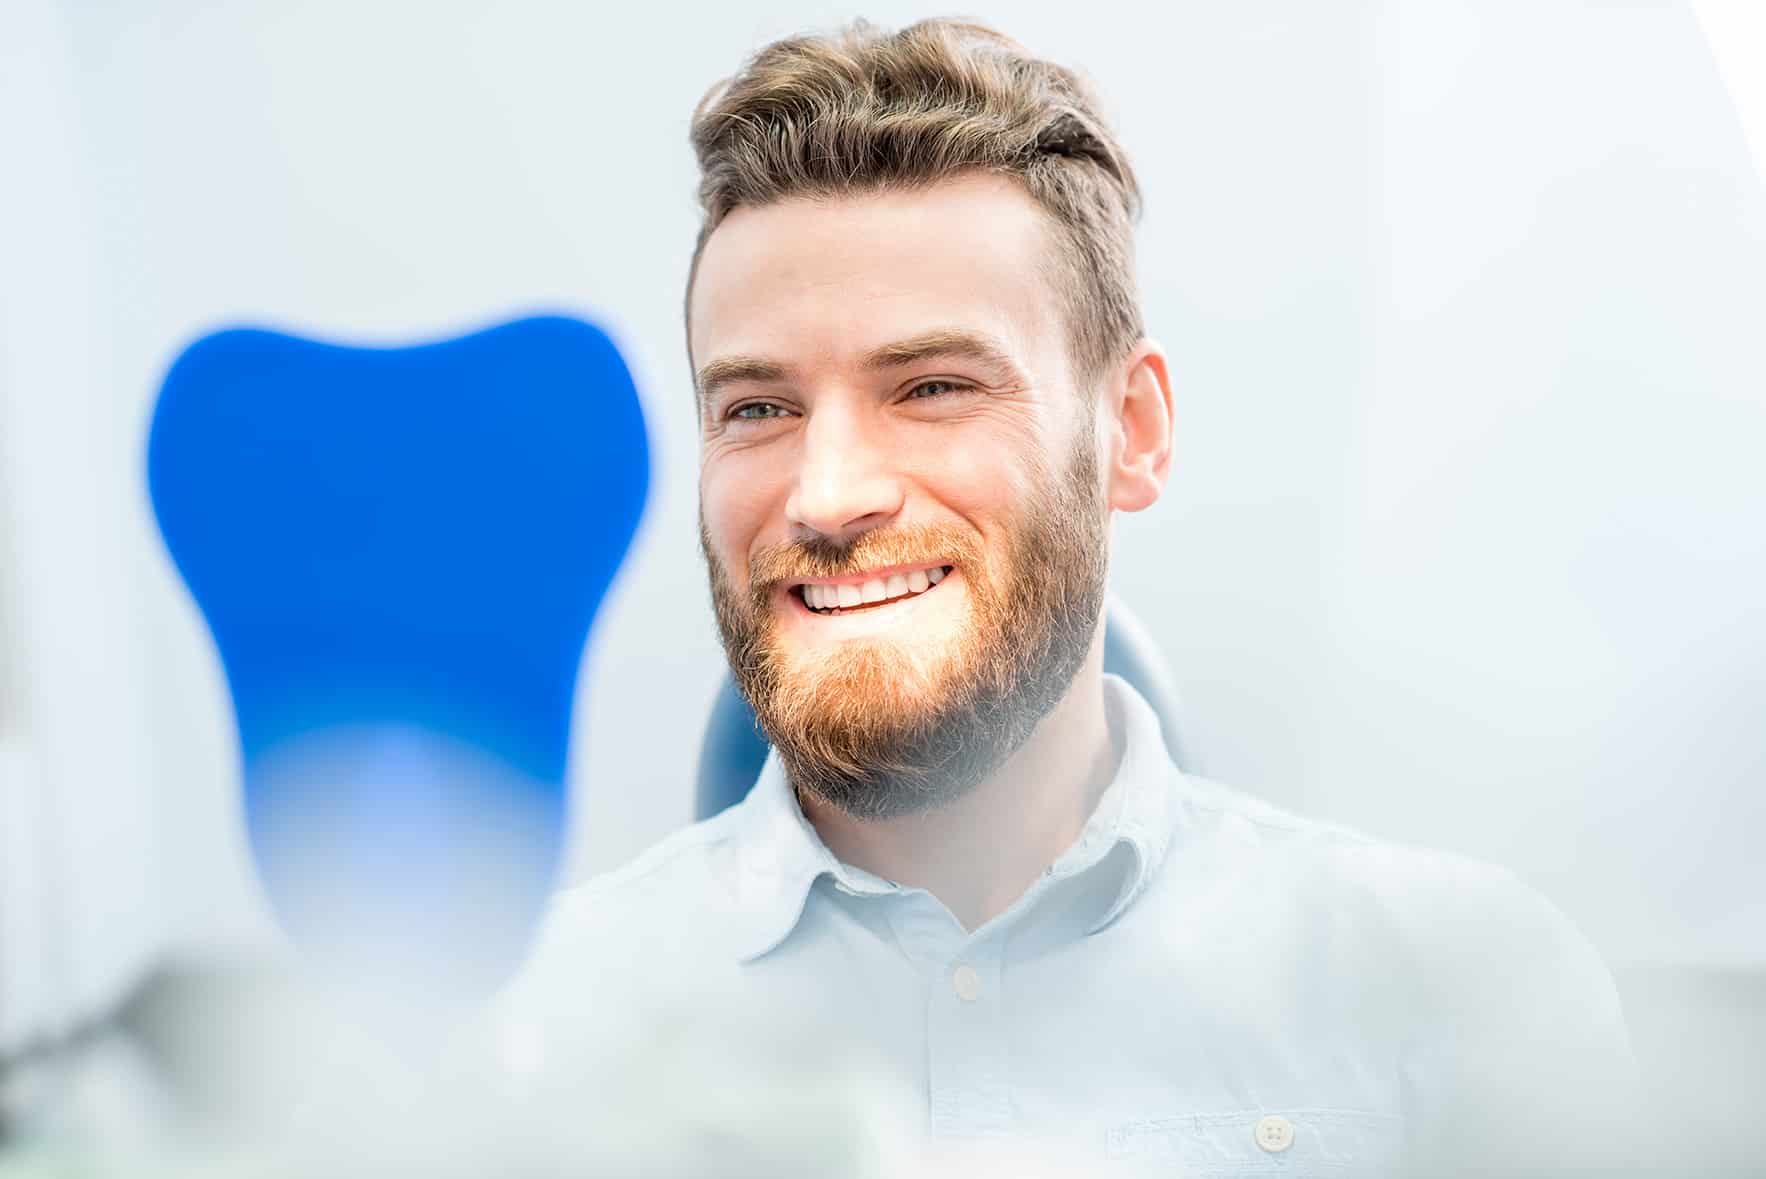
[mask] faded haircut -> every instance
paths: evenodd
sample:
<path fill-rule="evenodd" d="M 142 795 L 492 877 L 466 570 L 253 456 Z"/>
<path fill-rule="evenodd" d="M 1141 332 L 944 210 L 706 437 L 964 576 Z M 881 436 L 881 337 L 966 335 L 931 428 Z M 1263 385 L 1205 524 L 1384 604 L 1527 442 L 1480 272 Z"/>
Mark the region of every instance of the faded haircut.
<path fill-rule="evenodd" d="M 860 20 L 829 34 L 792 37 L 769 44 L 703 98 L 692 117 L 691 138 L 702 174 L 698 193 L 704 216 L 688 278 L 688 299 L 706 241 L 731 210 L 797 198 L 826 198 L 923 187 L 967 172 L 1015 177 L 1052 221 L 1055 245 L 1045 271 L 1066 306 L 1071 359 L 1084 387 L 1092 386 L 1133 347 L 1144 332 L 1134 274 L 1133 226 L 1140 209 L 1140 191 L 1126 155 L 1106 124 L 1093 90 L 1077 73 L 1041 58 L 992 28 L 957 20 L 932 18 L 890 34 Z"/>

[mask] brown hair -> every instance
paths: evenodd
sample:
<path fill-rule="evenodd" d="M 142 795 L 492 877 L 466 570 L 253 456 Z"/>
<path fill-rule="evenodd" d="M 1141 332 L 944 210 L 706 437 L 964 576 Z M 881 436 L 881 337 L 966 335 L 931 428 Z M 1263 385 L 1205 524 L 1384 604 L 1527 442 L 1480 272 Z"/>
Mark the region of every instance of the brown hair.
<path fill-rule="evenodd" d="M 737 74 L 713 87 L 694 112 L 690 134 L 702 174 L 699 192 L 704 218 L 688 279 L 688 295 L 707 239 L 730 211 L 796 197 L 822 197 L 928 185 L 963 172 L 979 171 L 1015 177 L 1056 224 L 1060 244 L 1050 276 L 1066 301 L 1074 366 L 1088 387 L 1131 348 L 1143 331 L 1133 267 L 1133 225 L 1141 206 L 1138 186 L 1125 154 L 1102 118 L 1093 91 L 1076 73 L 1031 54 L 1016 42 L 981 24 L 934 18 L 888 34 L 861 20 L 831 34 L 786 38 L 762 48 Z"/>

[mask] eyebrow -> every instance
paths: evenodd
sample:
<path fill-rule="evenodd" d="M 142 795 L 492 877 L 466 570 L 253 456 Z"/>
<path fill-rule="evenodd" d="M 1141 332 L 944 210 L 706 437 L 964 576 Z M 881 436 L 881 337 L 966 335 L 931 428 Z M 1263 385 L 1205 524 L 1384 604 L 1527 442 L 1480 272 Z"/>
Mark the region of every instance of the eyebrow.
<path fill-rule="evenodd" d="M 1002 344 L 991 336 L 962 329 L 935 329 L 907 339 L 883 345 L 866 354 L 861 363 L 863 368 L 873 371 L 906 366 L 933 359 L 965 359 L 982 364 L 1002 376 L 1019 377 L 1019 370 Z"/>
<path fill-rule="evenodd" d="M 764 383 L 785 381 L 789 373 L 785 366 L 759 357 L 735 355 L 713 359 L 700 368 L 696 376 L 696 385 L 701 406 L 708 404 L 717 390 L 724 385 L 745 382 Z"/>
<path fill-rule="evenodd" d="M 867 371 L 883 371 L 938 359 L 965 359 L 985 366 L 997 377 L 1021 381 L 1022 372 L 1001 343 L 989 335 L 963 329 L 940 328 L 873 348 L 860 359 L 860 367 Z M 695 375 L 700 406 L 708 404 L 719 388 L 732 383 L 777 383 L 790 379 L 790 367 L 762 356 L 734 355 L 710 360 Z"/>

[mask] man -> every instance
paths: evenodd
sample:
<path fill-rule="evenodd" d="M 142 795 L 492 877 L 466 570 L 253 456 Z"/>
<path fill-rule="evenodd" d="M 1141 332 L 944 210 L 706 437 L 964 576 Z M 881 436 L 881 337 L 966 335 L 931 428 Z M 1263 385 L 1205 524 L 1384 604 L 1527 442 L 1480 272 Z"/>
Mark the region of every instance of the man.
<path fill-rule="evenodd" d="M 685 320 L 702 430 L 701 533 L 718 625 L 735 675 L 774 748 L 749 799 L 564 898 L 506 1008 L 526 1073 L 604 1128 L 646 1118 L 730 1143 L 773 1134 L 805 1174 L 857 1164 L 803 1164 L 832 1126 L 863 1126 L 868 1102 L 941 1144 L 1016 1143 L 1092 1172 L 1361 1174 L 1483 1171 L 1496 1160 L 1543 1171 L 1606 1156 L 1630 1061 L 1607 972 L 1559 914 L 1503 872 L 1306 821 L 1173 768 L 1148 705 L 1102 670 L 1102 617 L 1111 514 L 1153 504 L 1171 466 L 1172 396 L 1165 355 L 1143 334 L 1131 258 L 1138 193 L 1131 168 L 1080 79 L 981 26 L 932 20 L 891 35 L 864 26 L 771 44 L 700 105 L 693 122 L 705 219 L 689 281 Z"/>

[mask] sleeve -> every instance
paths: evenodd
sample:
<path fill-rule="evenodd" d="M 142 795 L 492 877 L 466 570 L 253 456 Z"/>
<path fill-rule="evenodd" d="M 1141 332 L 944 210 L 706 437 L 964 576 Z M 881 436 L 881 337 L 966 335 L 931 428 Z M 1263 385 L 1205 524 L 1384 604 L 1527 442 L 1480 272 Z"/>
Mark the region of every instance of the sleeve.
<path fill-rule="evenodd" d="M 1407 1175 L 1621 1175 L 1638 1168 L 1639 1085 L 1616 987 L 1598 953 L 1559 910 L 1506 871 L 1458 862 L 1442 877 L 1417 890 L 1403 906 L 1420 976 L 1422 1015 L 1407 1037 L 1402 1066 L 1411 1161 Z"/>

